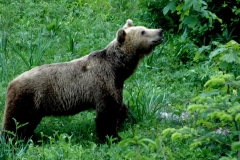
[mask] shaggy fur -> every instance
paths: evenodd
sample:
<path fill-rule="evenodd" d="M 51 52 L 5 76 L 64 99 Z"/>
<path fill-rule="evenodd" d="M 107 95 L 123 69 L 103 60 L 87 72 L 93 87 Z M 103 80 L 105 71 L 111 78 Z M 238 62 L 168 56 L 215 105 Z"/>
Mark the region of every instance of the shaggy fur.
<path fill-rule="evenodd" d="M 60 116 L 73 115 L 85 110 L 93 108 L 97 111 L 96 122 L 96 127 L 98 138 L 105 141 L 105 136 L 110 136 L 117 137 L 117 126 L 123 122 L 127 115 L 128 109 L 123 102 L 123 86 L 124 82 L 135 70 L 140 60 L 145 55 L 150 54 L 155 47 L 163 41 L 163 33 L 161 29 L 150 29 L 140 26 L 134 27 L 132 20 L 128 20 L 123 28 L 118 30 L 116 37 L 105 49 L 93 52 L 81 58 L 68 62 L 40 66 L 23 73 L 12 81 L 8 88 L 6 98 L 6 105 L 3 125 L 2 130 L 6 130 L 14 132 L 20 137 L 28 138 L 32 136 L 35 129 L 44 116 Z M 16 127 L 13 118 L 21 124 L 28 123 L 27 125 L 21 128 L 16 132 Z"/>

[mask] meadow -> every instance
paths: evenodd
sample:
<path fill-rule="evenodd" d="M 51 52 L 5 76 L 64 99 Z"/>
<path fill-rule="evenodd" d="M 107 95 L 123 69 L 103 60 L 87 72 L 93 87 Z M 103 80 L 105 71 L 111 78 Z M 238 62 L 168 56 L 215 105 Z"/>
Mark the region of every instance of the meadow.
<path fill-rule="evenodd" d="M 222 44 L 215 42 L 208 45 L 196 45 L 186 31 L 172 32 L 165 30 L 165 40 L 160 46 L 156 47 L 155 51 L 141 62 L 134 75 L 125 82 L 124 101 L 129 107 L 134 118 L 127 120 L 119 130 L 119 134 L 122 139 L 119 143 L 108 136 L 108 143 L 99 143 L 96 136 L 95 127 L 95 110 L 86 111 L 73 116 L 61 117 L 45 117 L 35 131 L 35 140 L 30 140 L 26 143 L 14 138 L 8 142 L 0 137 L 0 159 L 7 160 L 29 160 L 76 159 L 117 160 L 124 159 L 135 160 L 182 159 L 194 160 L 198 159 L 211 160 L 217 159 L 228 160 L 237 159 L 238 155 L 240 135 L 240 106 L 239 102 L 240 96 L 240 82 L 239 71 L 240 46 L 235 40 Z M 98 0 L 94 1 L 78 0 L 17 0 L 0 0 L 0 106 L 1 128 L 5 103 L 7 86 L 16 76 L 36 66 L 73 60 L 96 50 L 102 49 L 115 38 L 117 30 L 123 26 L 128 18 L 132 19 L 135 25 L 141 25 L 151 28 L 164 26 L 153 24 L 150 17 L 147 13 L 147 1 L 108 0 L 104 1 Z"/>

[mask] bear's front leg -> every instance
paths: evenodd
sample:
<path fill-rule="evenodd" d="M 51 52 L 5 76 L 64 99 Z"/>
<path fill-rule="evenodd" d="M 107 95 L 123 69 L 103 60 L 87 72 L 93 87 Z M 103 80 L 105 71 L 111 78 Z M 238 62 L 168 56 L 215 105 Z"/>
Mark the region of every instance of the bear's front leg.
<path fill-rule="evenodd" d="M 119 138 L 117 132 L 117 123 L 119 108 L 122 106 L 120 105 L 119 105 L 113 101 L 108 99 L 108 102 L 106 103 L 101 103 L 100 102 L 101 106 L 97 106 L 96 111 L 97 109 L 97 115 L 95 120 L 96 122 L 96 127 L 97 135 L 101 143 L 106 141 L 106 136 L 108 136 L 114 138 Z"/>
<path fill-rule="evenodd" d="M 118 127 L 120 127 L 125 120 L 128 116 L 129 115 L 129 111 L 128 107 L 124 104 L 122 104 L 122 105 L 119 109 L 118 113 L 117 126 Z"/>

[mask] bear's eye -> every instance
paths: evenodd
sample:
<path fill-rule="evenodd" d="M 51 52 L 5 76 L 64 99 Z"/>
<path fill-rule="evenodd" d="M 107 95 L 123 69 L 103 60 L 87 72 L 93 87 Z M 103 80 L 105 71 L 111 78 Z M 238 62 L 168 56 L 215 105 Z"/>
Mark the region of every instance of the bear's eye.
<path fill-rule="evenodd" d="M 146 32 L 145 31 L 141 31 L 141 35 L 144 35 Z"/>

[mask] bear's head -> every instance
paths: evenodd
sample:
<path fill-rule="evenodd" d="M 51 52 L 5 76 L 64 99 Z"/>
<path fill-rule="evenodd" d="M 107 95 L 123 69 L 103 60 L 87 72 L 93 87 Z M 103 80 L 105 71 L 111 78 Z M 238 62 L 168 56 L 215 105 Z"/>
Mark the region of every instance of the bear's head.
<path fill-rule="evenodd" d="M 142 56 L 150 54 L 155 47 L 163 42 L 163 36 L 164 38 L 163 30 L 161 29 L 149 29 L 143 26 L 134 26 L 132 20 L 128 19 L 126 23 L 123 27 L 124 28 L 119 29 L 117 33 L 117 40 L 121 47 L 122 48 L 129 53 L 137 53 L 141 58 Z"/>

